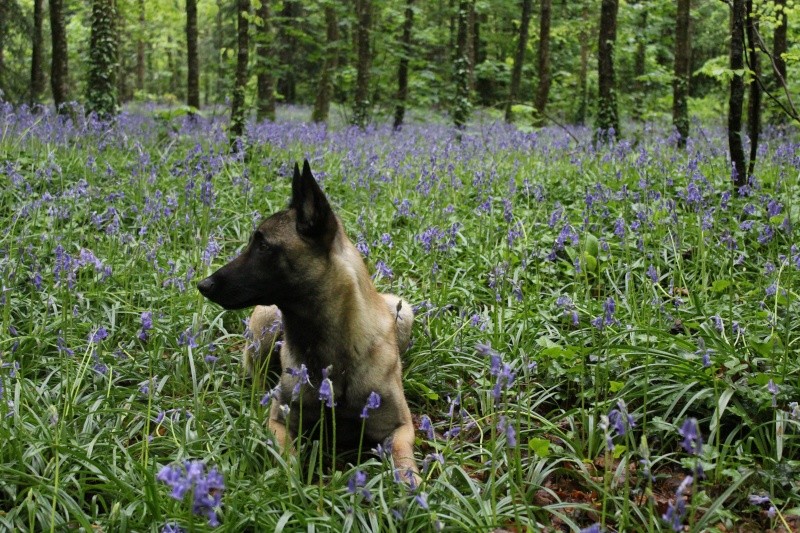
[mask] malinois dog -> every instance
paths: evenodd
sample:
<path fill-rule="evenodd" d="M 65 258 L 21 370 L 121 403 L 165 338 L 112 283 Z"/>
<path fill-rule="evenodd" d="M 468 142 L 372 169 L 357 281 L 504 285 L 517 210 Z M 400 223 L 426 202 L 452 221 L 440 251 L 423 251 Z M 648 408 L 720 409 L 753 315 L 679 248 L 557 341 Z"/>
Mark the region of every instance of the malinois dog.
<path fill-rule="evenodd" d="M 271 405 L 269 426 L 279 444 L 289 450 L 299 432 L 318 431 L 321 408 L 320 387 L 326 375 L 333 396 L 335 423 L 333 431 L 337 451 L 384 444 L 391 451 L 396 469 L 403 475 L 417 474 L 413 452 L 414 428 L 402 386 L 400 354 L 409 344 L 413 313 L 408 303 L 397 296 L 377 293 L 360 254 L 349 239 L 305 160 L 302 172 L 295 163 L 290 206 L 270 216 L 256 229 L 243 253 L 199 283 L 197 288 L 205 297 L 227 309 L 240 309 L 256 305 L 250 321 L 250 329 L 256 339 L 245 354 L 245 364 L 252 373 L 257 368 L 255 362 L 273 344 L 279 334 L 284 336 L 280 351 L 281 377 Z M 330 443 L 331 410 L 327 409 L 324 427 Z M 302 378 L 301 365 L 307 370 L 308 382 L 298 384 Z M 274 328 L 282 316 L 282 334 Z M 373 391 L 380 396 L 379 406 L 375 407 Z M 358 443 L 364 423 L 364 443 Z M 372 410 L 364 409 L 371 397 Z"/>

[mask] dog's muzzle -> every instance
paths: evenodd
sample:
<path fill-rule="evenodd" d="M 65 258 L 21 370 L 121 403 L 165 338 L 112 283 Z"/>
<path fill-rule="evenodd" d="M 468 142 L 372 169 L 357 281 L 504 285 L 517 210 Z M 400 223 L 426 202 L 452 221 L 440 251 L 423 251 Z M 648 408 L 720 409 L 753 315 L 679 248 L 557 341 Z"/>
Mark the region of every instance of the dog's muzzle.
<path fill-rule="evenodd" d="M 214 282 L 210 276 L 197 283 L 197 287 L 201 294 L 207 298 L 209 298 L 212 293 L 214 286 Z"/>

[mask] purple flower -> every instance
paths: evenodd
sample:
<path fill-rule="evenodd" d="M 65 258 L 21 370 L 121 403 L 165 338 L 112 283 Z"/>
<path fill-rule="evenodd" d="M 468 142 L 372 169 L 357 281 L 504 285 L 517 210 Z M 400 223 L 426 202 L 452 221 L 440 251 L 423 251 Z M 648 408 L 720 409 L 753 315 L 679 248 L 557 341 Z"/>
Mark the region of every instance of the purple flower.
<path fill-rule="evenodd" d="M 186 530 L 181 527 L 177 524 L 173 522 L 174 523 L 168 523 L 163 526 L 160 533 L 185 533 Z"/>
<path fill-rule="evenodd" d="M 765 496 L 753 494 L 748 497 L 749 502 L 753 505 L 759 506 L 765 503 L 770 503 L 770 496 Z"/>
<path fill-rule="evenodd" d="M 686 505 L 686 501 L 684 497 L 684 493 L 689 486 L 693 483 L 693 476 L 686 476 L 676 491 L 675 503 L 670 502 L 667 510 L 662 517 L 666 522 L 669 522 L 674 532 L 679 532 L 683 531 L 683 526 L 682 521 L 687 512 Z"/>
<path fill-rule="evenodd" d="M 618 238 L 623 239 L 625 236 L 626 231 L 624 218 L 620 217 L 616 221 L 614 227 L 614 233 Z"/>
<path fill-rule="evenodd" d="M 93 332 L 88 336 L 88 342 L 91 344 L 96 344 L 108 337 L 108 333 L 105 327 L 100 326 Z"/>
<path fill-rule="evenodd" d="M 348 482 L 348 493 L 353 494 L 360 493 L 366 501 L 371 501 L 372 496 L 369 490 L 365 487 L 367 479 L 367 474 L 358 469 Z"/>
<path fill-rule="evenodd" d="M 377 392 L 372 391 L 369 396 L 366 404 L 363 408 L 360 417 L 364 419 L 368 418 L 369 414 L 368 413 L 369 410 L 374 410 L 380 407 L 381 401 L 381 397 Z"/>
<path fill-rule="evenodd" d="M 376 262 L 376 270 L 378 274 L 382 277 L 390 279 L 393 278 L 393 273 L 392 269 L 387 266 L 383 261 L 380 260 Z"/>
<path fill-rule="evenodd" d="M 516 432 L 513 424 L 509 423 L 504 415 L 500 415 L 497 427 L 498 431 L 505 434 L 508 446 L 513 448 L 517 446 L 516 436 Z"/>
<path fill-rule="evenodd" d="M 698 455 L 702 452 L 703 440 L 698 427 L 698 423 L 696 418 L 687 418 L 679 430 L 679 433 L 683 438 L 681 445 L 688 453 Z"/>
<path fill-rule="evenodd" d="M 429 506 L 427 501 L 427 497 L 426 493 L 422 492 L 421 492 L 415 496 L 414 501 L 424 510 L 429 510 Z"/>
<path fill-rule="evenodd" d="M 772 406 L 773 408 L 777 407 L 777 396 L 779 389 L 772 379 L 770 379 L 767 385 L 768 392 L 770 392 L 772 396 Z"/>
<path fill-rule="evenodd" d="M 148 331 L 153 329 L 152 312 L 146 311 L 142 313 L 140 318 L 141 322 L 141 327 L 137 335 L 140 340 L 146 341 L 148 337 L 147 332 Z"/>
<path fill-rule="evenodd" d="M 299 397 L 302 386 L 306 384 L 311 385 L 309 380 L 307 368 L 306 368 L 305 364 L 301 364 L 299 369 L 289 368 L 288 367 L 287 371 L 290 375 L 297 378 L 297 380 L 293 388 L 292 393 L 292 399 L 295 400 Z"/>
<path fill-rule="evenodd" d="M 423 415 L 420 420 L 419 430 L 426 432 L 428 440 L 434 440 L 434 429 L 430 419 L 427 415 Z"/>
<path fill-rule="evenodd" d="M 579 533 L 601 533 L 601 529 L 600 524 L 596 523 L 586 528 L 582 529 L 581 529 Z"/>
<path fill-rule="evenodd" d="M 653 265 L 651 264 L 648 269 L 646 273 L 653 283 L 658 283 L 659 279 L 659 277 L 657 271 Z"/>
<path fill-rule="evenodd" d="M 192 490 L 192 510 L 194 514 L 206 516 L 210 526 L 215 527 L 219 524 L 215 509 L 220 506 L 222 492 L 225 488 L 222 476 L 214 466 L 206 474 L 204 462 L 200 461 L 185 461 L 183 465 L 166 466 L 162 467 L 156 478 L 172 488 L 171 496 L 177 500 L 183 500 L 186 493 Z"/>
<path fill-rule="evenodd" d="M 329 378 L 329 373 L 331 370 L 331 366 L 322 369 L 322 382 L 319 389 L 319 399 L 324 402 L 328 408 L 333 408 L 336 404 L 334 401 L 334 395 L 332 386 L 332 382 Z"/>

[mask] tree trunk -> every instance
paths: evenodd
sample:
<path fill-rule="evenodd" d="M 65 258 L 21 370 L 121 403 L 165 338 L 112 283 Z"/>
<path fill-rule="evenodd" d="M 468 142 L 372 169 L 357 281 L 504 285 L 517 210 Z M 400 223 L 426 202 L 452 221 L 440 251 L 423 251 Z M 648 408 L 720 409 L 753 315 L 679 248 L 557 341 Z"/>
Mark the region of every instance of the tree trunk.
<path fill-rule="evenodd" d="M 640 12 L 640 17 L 636 34 L 636 47 L 634 57 L 634 77 L 632 90 L 633 94 L 633 111 L 634 119 L 641 120 L 644 114 L 645 88 L 643 78 L 646 73 L 646 52 L 647 48 L 646 31 L 648 15 L 647 7 L 646 3 L 637 3 L 636 5 Z"/>
<path fill-rule="evenodd" d="M 413 0 L 407 0 L 406 4 L 405 15 L 401 39 L 401 55 L 398 67 L 398 88 L 393 126 L 394 130 L 399 130 L 402 126 L 405 114 L 408 91 L 408 77 L 409 61 L 412 53 L 411 44 L 411 33 L 413 25 Z"/>
<path fill-rule="evenodd" d="M 521 5 L 521 15 L 516 52 L 514 59 L 511 75 L 509 94 L 505 109 L 505 120 L 508 124 L 513 122 L 513 106 L 518 100 L 521 81 L 521 75 L 526 51 L 529 32 L 529 23 L 531 16 L 532 0 L 522 0 Z M 542 0 L 546 2 L 550 0 Z"/>
<path fill-rule="evenodd" d="M 43 20 L 44 16 L 43 5 L 43 0 L 34 0 L 33 11 L 32 57 L 31 64 L 31 72 L 30 105 L 40 103 L 42 95 L 45 89 L 45 80 L 43 60 Z"/>
<path fill-rule="evenodd" d="M 325 4 L 324 10 L 326 23 L 326 46 L 324 56 L 325 58 L 320 75 L 314 107 L 312 114 L 312 120 L 318 123 L 327 122 L 329 114 L 330 105 L 333 92 L 333 77 L 338 65 L 338 43 L 339 39 L 338 20 L 335 3 L 329 2 Z"/>
<path fill-rule="evenodd" d="M 245 117 L 245 92 L 248 75 L 248 18 L 250 6 L 250 0 L 237 0 L 237 61 L 231 108 L 230 140 L 234 150 L 238 149 L 236 142 L 244 135 Z"/>
<path fill-rule="evenodd" d="M 256 13 L 261 20 L 261 27 L 258 33 L 256 48 L 257 95 L 257 121 L 269 120 L 274 122 L 276 113 L 275 94 L 275 84 L 273 74 L 272 54 L 273 44 L 271 13 L 269 0 L 261 0 L 261 5 Z"/>
<path fill-rule="evenodd" d="M 730 83 L 730 90 L 728 120 L 728 138 L 732 169 L 732 179 L 734 186 L 738 188 L 744 186 L 747 182 L 745 159 L 741 138 L 743 102 L 745 89 L 743 75 L 734 74 Z M 731 34 L 730 51 L 730 68 L 735 71 L 740 71 L 744 69 L 744 28 L 746 13 L 745 0 L 732 0 Z"/>
<path fill-rule="evenodd" d="M 602 0 L 600 21 L 598 51 L 598 83 L 599 89 L 597 127 L 601 136 L 616 137 L 620 135 L 617 107 L 615 84 L 614 62 L 618 5 L 618 0 Z"/>
<path fill-rule="evenodd" d="M 689 91 L 691 72 L 691 57 L 690 0 L 678 0 L 676 22 L 674 75 L 673 86 L 673 124 L 678 133 L 678 148 L 685 148 L 690 126 L 689 121 L 687 100 Z"/>
<path fill-rule="evenodd" d="M 474 71 L 476 56 L 476 50 L 474 36 L 476 28 L 476 21 L 475 0 L 473 0 L 468 3 L 468 12 L 467 29 L 468 33 L 467 38 L 467 50 L 469 74 L 469 85 L 470 91 L 474 90 L 475 84 L 475 75 Z"/>
<path fill-rule="evenodd" d="M 369 100 L 369 73 L 371 62 L 370 39 L 372 16 L 372 0 L 355 0 L 357 21 L 356 32 L 357 64 L 357 74 L 354 105 L 353 124 L 361 128 L 365 128 L 369 120 L 371 104 Z"/>
<path fill-rule="evenodd" d="M 138 19 L 139 23 L 137 31 L 136 56 L 136 89 L 143 92 L 145 88 L 145 39 L 144 37 L 146 29 L 145 8 L 145 4 L 144 0 L 138 0 Z"/>
<path fill-rule="evenodd" d="M 777 73 L 785 83 L 787 74 L 786 69 L 786 63 L 783 56 L 787 51 L 787 29 L 786 0 L 776 0 L 775 3 L 776 8 L 781 7 L 777 17 L 779 25 L 775 28 L 773 36 L 773 56 Z M 778 80 L 778 86 L 782 86 L 781 80 Z"/>
<path fill-rule="evenodd" d="M 297 0 L 284 0 L 280 19 L 278 40 L 279 46 L 279 60 L 282 68 L 280 77 L 277 82 L 278 93 L 282 96 L 285 103 L 296 103 L 296 87 L 297 77 L 295 73 L 295 55 L 299 45 L 295 36 L 295 27 L 298 23 L 301 6 Z"/>
<path fill-rule="evenodd" d="M 578 110 L 576 114 L 576 123 L 580 125 L 585 124 L 588 104 L 588 72 L 589 50 L 589 33 L 588 29 L 590 24 L 588 3 L 584 0 L 581 21 L 579 36 L 580 49 L 579 90 L 579 101 Z"/>
<path fill-rule="evenodd" d="M 746 0 L 746 27 L 749 67 L 754 74 L 755 79 L 751 81 L 749 89 L 748 108 L 748 133 L 750 140 L 750 150 L 748 166 L 748 176 L 753 175 L 757 154 L 760 129 L 761 107 L 761 87 L 757 80 L 761 78 L 760 60 L 755 43 L 758 30 L 758 23 L 753 10 L 753 0 Z"/>
<path fill-rule="evenodd" d="M 118 105 L 116 80 L 118 55 L 115 22 L 116 15 L 115 0 L 93 0 L 92 5 L 90 44 L 89 57 L 89 70 L 87 94 L 87 111 L 96 113 L 104 119 L 116 114 Z"/>
<path fill-rule="evenodd" d="M 187 49 L 187 105 L 196 109 L 200 109 L 199 72 L 198 41 L 197 12 L 197 0 L 186 0 L 186 27 Z"/>
<path fill-rule="evenodd" d="M 215 87 L 216 98 L 215 100 L 218 104 L 224 102 L 225 98 L 225 58 L 223 54 L 224 41 L 223 12 L 223 4 L 222 0 L 217 0 L 217 13 L 215 23 L 214 44 L 217 57 L 217 71 Z"/>
<path fill-rule="evenodd" d="M 55 106 L 59 113 L 64 113 L 68 111 L 63 105 L 68 101 L 69 95 L 68 68 L 68 57 L 65 16 L 63 8 L 63 0 L 49 0 L 52 48 L 51 57 L 51 88 Z"/>
<path fill-rule="evenodd" d="M 544 121 L 544 115 L 548 98 L 551 83 L 550 68 L 550 30 L 551 22 L 552 0 L 541 0 L 540 27 L 540 37 L 538 55 L 538 67 L 539 81 L 535 95 L 534 106 L 536 110 L 536 114 L 534 117 L 534 125 L 539 126 L 543 125 Z"/>
<path fill-rule="evenodd" d="M 453 118 L 455 127 L 459 130 L 464 129 L 470 110 L 471 104 L 469 96 L 469 48 L 468 50 L 470 0 L 459 0 L 457 20 L 456 57 L 454 63 L 455 101 L 453 108 Z"/>

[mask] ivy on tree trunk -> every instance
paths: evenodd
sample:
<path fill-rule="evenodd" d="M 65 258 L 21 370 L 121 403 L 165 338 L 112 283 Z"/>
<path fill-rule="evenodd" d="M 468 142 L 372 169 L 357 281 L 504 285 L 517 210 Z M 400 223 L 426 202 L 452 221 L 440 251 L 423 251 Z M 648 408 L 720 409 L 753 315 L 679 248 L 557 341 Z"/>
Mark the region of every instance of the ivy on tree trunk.
<path fill-rule="evenodd" d="M 237 0 L 237 62 L 231 110 L 231 117 L 230 138 L 233 150 L 237 149 L 236 143 L 244 135 L 245 117 L 245 92 L 248 75 L 248 52 L 249 40 L 248 32 L 249 28 L 248 20 L 250 5 L 249 0 Z"/>
<path fill-rule="evenodd" d="M 747 181 L 745 162 L 745 156 L 742 144 L 742 116 L 745 87 L 744 82 L 744 28 L 746 13 L 745 0 L 732 0 L 731 7 L 732 11 L 731 24 L 730 59 L 730 67 L 733 73 L 730 83 L 730 90 L 728 116 L 728 139 L 732 170 L 732 179 L 734 186 L 738 188 L 744 186 Z"/>
<path fill-rule="evenodd" d="M 598 85 L 599 89 L 597 127 L 601 135 L 607 135 L 611 137 L 618 137 L 620 132 L 617 109 L 614 62 L 618 6 L 618 0 L 602 0 L 600 22 L 598 50 Z"/>
<path fill-rule="evenodd" d="M 115 24 L 116 11 L 115 0 L 93 0 L 92 5 L 91 28 L 89 56 L 89 74 L 87 92 L 87 111 L 95 112 L 102 117 L 107 118 L 116 114 L 118 105 L 116 80 L 117 68 L 117 38 Z"/>

